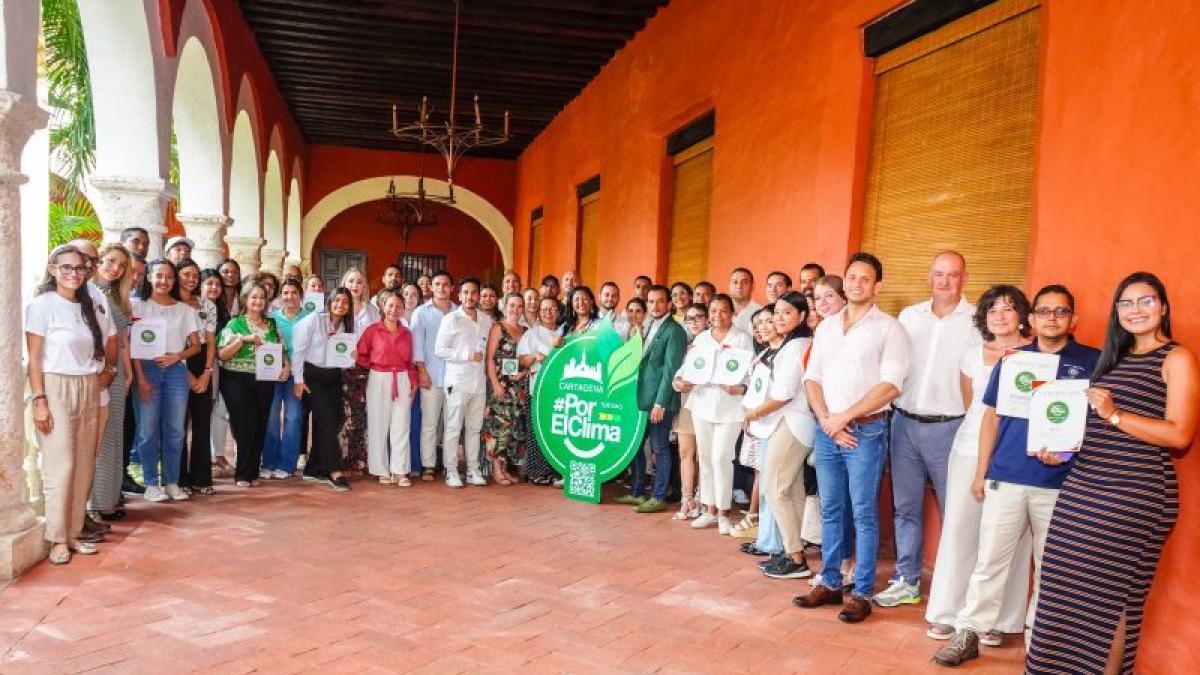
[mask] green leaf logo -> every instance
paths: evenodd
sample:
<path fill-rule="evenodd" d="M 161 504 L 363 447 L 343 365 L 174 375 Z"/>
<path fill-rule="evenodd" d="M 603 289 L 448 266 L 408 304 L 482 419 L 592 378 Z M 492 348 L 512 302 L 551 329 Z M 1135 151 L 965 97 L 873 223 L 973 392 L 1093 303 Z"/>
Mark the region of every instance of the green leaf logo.
<path fill-rule="evenodd" d="M 725 367 L 728 372 L 735 372 L 738 368 L 738 361 L 735 359 L 731 359 L 726 362 Z"/>
<path fill-rule="evenodd" d="M 335 345 L 335 352 L 339 354 L 345 354 L 348 350 L 348 345 L 344 342 L 340 342 Z"/>
<path fill-rule="evenodd" d="M 1029 371 L 1022 371 L 1015 376 L 1014 384 L 1018 391 L 1025 393 L 1030 393 L 1033 389 L 1033 383 L 1035 379 L 1035 374 Z"/>
<path fill-rule="evenodd" d="M 1060 424 L 1066 421 L 1069 415 L 1069 407 L 1065 402 L 1059 401 L 1054 401 L 1047 406 L 1046 412 L 1046 416 L 1049 421 L 1054 424 Z"/>
<path fill-rule="evenodd" d="M 273 365 L 275 361 L 275 357 L 271 354 L 267 354 L 263 356 L 263 361 L 265 365 L 269 366 Z"/>
<path fill-rule="evenodd" d="M 606 369 L 605 387 L 610 397 L 625 387 L 636 383 L 638 368 L 642 351 L 642 340 L 640 335 L 636 334 L 610 354 L 606 364 Z"/>
<path fill-rule="evenodd" d="M 140 333 L 140 337 L 143 342 L 148 344 L 154 342 L 156 335 L 154 331 L 146 329 L 148 330 L 144 330 Z"/>

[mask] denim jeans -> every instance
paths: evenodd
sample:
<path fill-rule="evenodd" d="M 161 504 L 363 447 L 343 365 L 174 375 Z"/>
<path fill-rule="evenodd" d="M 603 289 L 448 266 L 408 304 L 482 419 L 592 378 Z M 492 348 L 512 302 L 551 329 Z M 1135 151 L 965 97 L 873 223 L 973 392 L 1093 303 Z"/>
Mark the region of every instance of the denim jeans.
<path fill-rule="evenodd" d="M 656 500 L 665 501 L 671 473 L 672 453 L 670 445 L 670 433 L 673 419 L 676 413 L 665 410 L 662 421 L 656 424 L 648 424 L 645 432 L 655 459 L 655 477 L 651 497 Z M 639 446 L 633 461 L 633 480 L 631 494 L 635 496 L 642 496 L 644 489 L 646 463 L 645 454 Z"/>
<path fill-rule="evenodd" d="M 287 381 L 275 385 L 274 398 L 271 405 L 263 451 L 262 466 L 263 470 L 281 470 L 290 474 L 294 472 L 297 465 L 303 417 L 302 401 L 294 396 L 294 380 L 290 376 Z"/>
<path fill-rule="evenodd" d="M 853 595 L 870 598 L 874 589 L 879 539 L 878 495 L 885 452 L 887 423 L 882 419 L 868 424 L 853 424 L 846 429 L 859 441 L 857 447 L 849 449 L 839 447 L 821 429 L 817 428 L 814 453 L 820 491 L 822 514 L 822 584 L 832 589 L 841 589 L 843 584 L 840 566 L 846 555 L 845 519 L 852 517 L 855 531 L 856 571 L 853 586 Z M 844 512 L 847 494 L 850 499 L 852 514 Z"/>
<path fill-rule="evenodd" d="M 147 401 L 134 389 L 134 400 L 137 428 L 133 451 L 140 457 L 146 487 L 178 484 L 184 444 L 184 434 L 189 394 L 186 363 L 180 362 L 167 368 L 161 368 L 151 360 L 141 360 L 143 379 L 153 391 Z"/>
<path fill-rule="evenodd" d="M 932 482 L 936 495 L 939 509 L 944 515 L 949 454 L 962 419 L 925 424 L 896 412 L 892 421 L 892 436 L 889 446 L 890 466 L 894 507 L 894 518 L 897 558 L 895 578 L 902 578 L 909 584 L 919 585 L 923 563 L 923 519 L 927 477 Z"/>
<path fill-rule="evenodd" d="M 782 553 L 784 549 L 782 535 L 772 515 L 769 500 L 760 488 L 759 501 L 758 535 L 755 545 L 760 551 L 768 552 L 773 554 Z M 764 441 L 759 444 L 758 450 L 760 466 L 765 466 L 769 444 Z M 747 442 L 744 438 L 742 442 Z"/>

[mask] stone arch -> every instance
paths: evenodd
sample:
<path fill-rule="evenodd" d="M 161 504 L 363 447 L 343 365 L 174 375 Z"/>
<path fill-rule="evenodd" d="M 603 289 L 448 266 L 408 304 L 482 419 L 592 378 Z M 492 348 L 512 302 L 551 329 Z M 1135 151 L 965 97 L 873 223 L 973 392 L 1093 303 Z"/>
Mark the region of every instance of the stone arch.
<path fill-rule="evenodd" d="M 180 212 L 207 214 L 220 214 L 224 212 L 223 168 L 222 143 L 216 82 L 208 55 L 198 38 L 192 37 L 184 45 L 180 54 L 172 104 L 173 124 L 179 156 Z"/>
<path fill-rule="evenodd" d="M 147 4 L 138 0 L 122 0 L 113 2 L 80 2 L 79 11 L 84 33 L 91 80 L 96 133 L 96 174 L 110 176 L 160 178 L 166 175 L 168 148 L 166 111 L 160 109 L 158 91 L 160 84 L 156 66 L 156 54 L 151 37 L 151 23 L 146 11 Z"/>
<path fill-rule="evenodd" d="M 361 180 L 345 185 L 323 197 L 303 218 L 302 239 L 302 251 L 304 259 L 311 259 L 313 246 L 319 234 L 334 216 L 350 207 L 363 203 L 380 199 L 386 192 L 390 180 L 394 180 L 398 191 L 408 193 L 417 191 L 418 176 L 380 176 Z M 456 203 L 451 206 L 475 219 L 492 236 L 501 252 L 505 267 L 512 267 L 513 243 L 513 228 L 507 217 L 482 196 L 460 185 L 455 185 Z M 447 195 L 448 183 L 426 177 L 425 184 L 428 194 Z"/>
<path fill-rule="evenodd" d="M 245 110 L 240 110 L 235 120 L 233 130 L 229 177 L 229 215 L 233 221 L 229 231 L 229 236 L 259 238 L 261 234 L 261 221 L 260 176 L 257 149 L 249 113 Z"/>

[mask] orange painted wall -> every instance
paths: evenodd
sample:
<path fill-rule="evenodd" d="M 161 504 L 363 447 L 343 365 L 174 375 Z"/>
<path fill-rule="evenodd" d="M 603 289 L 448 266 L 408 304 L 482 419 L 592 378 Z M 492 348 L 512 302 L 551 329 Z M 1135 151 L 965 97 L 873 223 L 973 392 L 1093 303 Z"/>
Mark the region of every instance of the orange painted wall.
<path fill-rule="evenodd" d="M 862 56 L 860 27 L 900 4 L 895 0 L 763 0 L 752 7 L 722 0 L 694 0 L 666 6 L 518 159 L 516 269 L 528 271 L 530 210 L 544 205 L 547 230 L 544 271 L 559 272 L 575 265 L 575 185 L 598 172 L 602 180 L 600 220 L 607 236 L 598 257 L 603 275 L 628 285 L 637 273 L 652 273 L 661 262 L 657 232 L 663 216 L 664 137 L 708 109 L 717 108 L 710 267 L 719 286 L 733 265 L 747 265 L 761 276 L 774 267 L 794 271 L 814 259 L 836 269 L 857 244 L 872 100 L 870 62 Z M 1200 71 L 1191 46 L 1200 43 L 1200 6 L 1193 3 L 1086 3 L 1046 0 L 1042 4 L 1042 69 L 1029 276 L 1030 287 L 1061 280 L 1079 293 L 1082 340 L 1098 344 L 1114 284 L 1124 273 L 1145 268 L 1162 274 L 1176 304 L 1176 337 L 1200 349 L 1200 320 L 1189 306 L 1200 294 L 1200 283 L 1191 267 L 1200 254 L 1195 224 L 1200 195 L 1193 184 L 1200 173 L 1200 125 L 1196 124 Z M 1200 592 L 1190 565 L 1200 554 L 1200 461 L 1195 453 L 1178 463 L 1183 507 L 1177 528 L 1169 540 L 1147 610 L 1139 673 L 1200 672 L 1200 653 L 1190 647 L 1200 639 Z"/>
<path fill-rule="evenodd" d="M 500 251 L 491 235 L 470 216 L 450 207 L 436 207 L 437 228 L 415 230 L 410 237 L 407 251 L 415 253 L 447 255 L 447 268 L 453 277 L 498 275 L 503 273 Z M 373 291 L 381 287 L 380 280 L 387 265 L 395 263 L 402 247 L 399 232 L 393 227 L 375 222 L 380 201 L 366 203 L 347 209 L 331 220 L 316 240 L 314 249 L 355 249 L 368 251 L 367 275 Z M 313 255 L 314 273 L 320 273 L 320 255 Z"/>

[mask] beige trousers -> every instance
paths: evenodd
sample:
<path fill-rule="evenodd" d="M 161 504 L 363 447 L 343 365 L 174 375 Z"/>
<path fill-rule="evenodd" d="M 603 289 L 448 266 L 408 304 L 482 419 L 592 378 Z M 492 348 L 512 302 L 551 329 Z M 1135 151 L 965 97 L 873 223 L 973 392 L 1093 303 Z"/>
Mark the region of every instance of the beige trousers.
<path fill-rule="evenodd" d="M 46 516 L 45 539 L 53 544 L 73 542 L 81 531 L 95 466 L 100 416 L 98 376 L 73 376 L 45 373 L 44 378 L 46 396 L 52 418 L 52 428 L 48 434 L 37 433 L 41 454 Z"/>
<path fill-rule="evenodd" d="M 803 550 L 802 532 L 807 495 L 805 490 L 803 469 L 807 458 L 812 449 L 801 444 L 794 436 L 785 422 L 781 420 L 768 441 L 768 449 L 760 488 L 764 490 L 770 503 L 771 515 L 775 520 L 782 536 L 785 553 L 795 553 Z"/>

